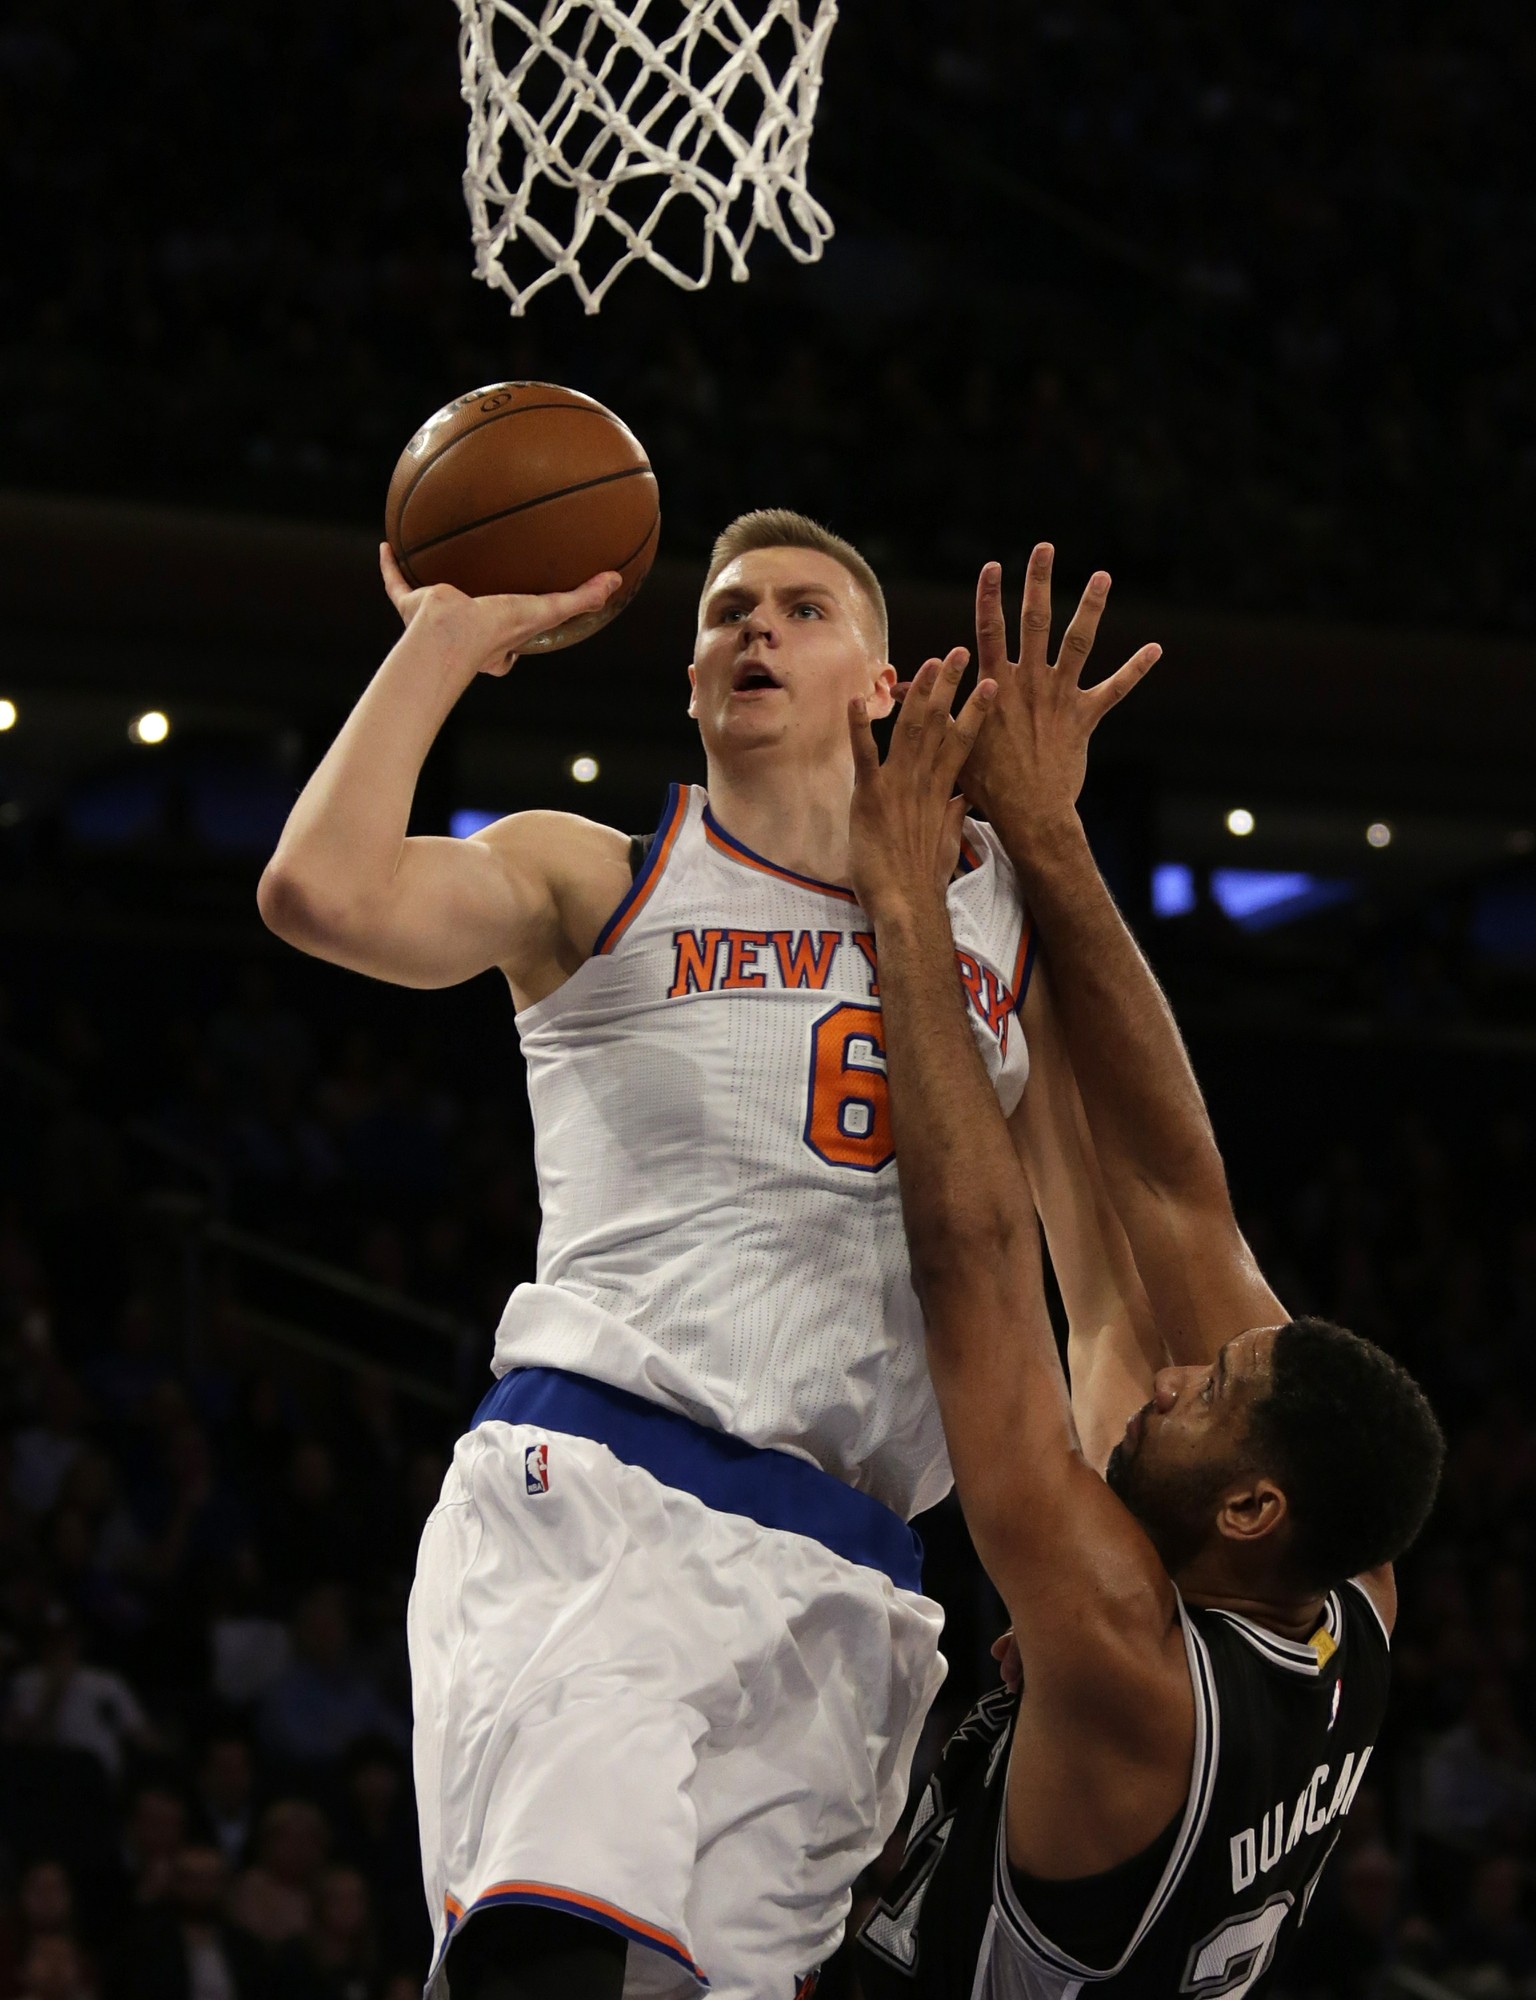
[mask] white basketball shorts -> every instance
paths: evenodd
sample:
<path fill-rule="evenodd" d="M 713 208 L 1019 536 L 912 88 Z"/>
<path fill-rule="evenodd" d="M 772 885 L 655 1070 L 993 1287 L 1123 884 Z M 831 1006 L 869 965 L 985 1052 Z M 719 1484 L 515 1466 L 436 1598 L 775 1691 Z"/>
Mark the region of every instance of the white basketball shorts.
<path fill-rule="evenodd" d="M 856 1876 L 880 1852 L 901 1813 L 920 1726 L 943 1674 L 936 1604 L 809 1538 L 710 1507 L 589 1439 L 526 1423 L 485 1421 L 461 1439 L 422 1541 L 408 1619 L 415 1708 L 415 1768 L 427 1896 L 437 1933 L 428 2000 L 451 2000 L 451 1932 L 484 1907 L 519 1902 L 570 1910 L 630 1939 L 625 1996 L 713 1994 L 735 2000 L 789 2000 L 838 1945 Z"/>

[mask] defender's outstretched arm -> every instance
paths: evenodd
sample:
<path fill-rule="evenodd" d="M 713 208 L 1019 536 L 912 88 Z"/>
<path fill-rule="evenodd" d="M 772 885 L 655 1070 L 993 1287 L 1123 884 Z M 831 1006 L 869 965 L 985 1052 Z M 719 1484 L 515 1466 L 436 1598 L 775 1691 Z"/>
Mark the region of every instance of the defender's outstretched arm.
<path fill-rule="evenodd" d="M 1031 1773 L 1028 1801 L 1010 1804 L 1009 1852 L 1020 1866 L 1085 1875 L 1124 1858 L 1169 1818 L 1187 1786 L 1194 1706 L 1173 1587 L 1151 1541 L 1082 1453 L 1043 1296 L 1039 1231 L 1028 1186 L 968 1023 L 942 889 L 964 801 L 950 798 L 951 783 L 986 711 L 993 685 L 984 681 L 955 723 L 948 714 L 965 656 L 927 664 L 912 686 L 883 768 L 861 713 L 853 715 L 856 780 L 851 830 L 853 880 L 876 932 L 894 1136 L 914 1278 L 923 1307 L 929 1360 L 963 1509 L 979 1554 L 1013 1615 L 1030 1698 L 1020 1716 L 1015 1755 Z M 1064 1834 L 1066 1800 L 1080 1809 Z"/>
<path fill-rule="evenodd" d="M 982 670 L 1000 684 L 992 719 L 963 779 L 987 810 L 1025 887 L 1060 1004 L 1062 1028 L 1100 1162 L 1171 1359 L 1182 1364 L 1209 1360 L 1226 1339 L 1248 1327 L 1281 1322 L 1288 1316 L 1259 1272 L 1233 1214 L 1222 1160 L 1199 1087 L 1168 1003 L 1097 870 L 1075 807 L 1091 729 L 1156 660 L 1158 648 L 1144 648 L 1104 684 L 1085 690 L 1078 683 L 1106 600 L 1110 579 L 1101 572 L 1092 577 L 1054 665 L 1047 664 L 1052 549 L 1041 544 L 1029 559 L 1019 660 L 1009 660 L 997 565 L 984 569 L 976 601 Z"/>
<path fill-rule="evenodd" d="M 1133 1413 L 1152 1397 L 1154 1372 L 1168 1360 L 1124 1230 L 1110 1198 L 1064 1040 L 1048 966 L 1036 963 L 1022 1012 L 1029 1053 L 1029 1080 L 1009 1123 L 1013 1144 L 1027 1175 L 1068 1322 L 1067 1360 L 1072 1412 L 1085 1457 L 1100 1472 Z"/>

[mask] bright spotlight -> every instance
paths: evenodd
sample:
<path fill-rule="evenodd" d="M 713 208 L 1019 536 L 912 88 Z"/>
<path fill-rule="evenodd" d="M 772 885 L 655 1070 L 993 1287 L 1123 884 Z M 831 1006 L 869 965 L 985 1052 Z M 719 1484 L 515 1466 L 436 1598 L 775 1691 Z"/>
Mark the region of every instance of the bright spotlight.
<path fill-rule="evenodd" d="M 11 700 L 0 698 L 0 731 L 8 731 L 16 724 L 18 712 L 16 706 Z"/>
<path fill-rule="evenodd" d="M 1378 821 L 1370 824 L 1366 830 L 1366 838 L 1369 845 L 1376 849 L 1383 849 L 1390 845 L 1393 837 L 1392 828 L 1387 823 Z"/>
<path fill-rule="evenodd" d="M 166 740 L 170 730 L 170 722 L 166 714 L 157 710 L 149 710 L 135 717 L 129 727 L 130 740 L 144 745 L 156 745 Z"/>
<path fill-rule="evenodd" d="M 587 784 L 595 781 L 599 774 L 599 766 L 596 759 L 588 755 L 582 755 L 575 758 L 570 765 L 570 775 L 578 783 Z"/>
<path fill-rule="evenodd" d="M 1228 831 L 1235 836 L 1246 837 L 1253 832 L 1255 825 L 1254 815 L 1248 809 L 1239 807 L 1227 812 L 1225 823 Z"/>

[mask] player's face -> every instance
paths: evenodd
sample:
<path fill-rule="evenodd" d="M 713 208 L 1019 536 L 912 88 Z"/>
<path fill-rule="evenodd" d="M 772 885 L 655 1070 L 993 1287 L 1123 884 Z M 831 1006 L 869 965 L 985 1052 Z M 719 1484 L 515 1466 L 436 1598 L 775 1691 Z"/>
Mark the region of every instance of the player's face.
<path fill-rule="evenodd" d="M 1132 1416 L 1106 1467 L 1106 1482 L 1147 1528 L 1170 1571 L 1175 1571 L 1203 1545 L 1212 1531 L 1217 1504 L 1228 1488 L 1248 1470 L 1247 1447 L 1250 1408 L 1267 1391 L 1276 1328 L 1250 1329 L 1224 1344 L 1213 1363 L 1158 1370 L 1151 1400 Z"/>
<path fill-rule="evenodd" d="M 876 717 L 890 712 L 895 672 L 884 660 L 875 612 L 852 575 L 838 561 L 817 551 L 786 547 L 749 551 L 723 569 L 703 601 L 692 666 L 690 713 L 697 717 L 707 752 L 728 755 L 760 748 L 789 747 L 814 760 L 848 749 L 848 701 L 862 694 Z"/>

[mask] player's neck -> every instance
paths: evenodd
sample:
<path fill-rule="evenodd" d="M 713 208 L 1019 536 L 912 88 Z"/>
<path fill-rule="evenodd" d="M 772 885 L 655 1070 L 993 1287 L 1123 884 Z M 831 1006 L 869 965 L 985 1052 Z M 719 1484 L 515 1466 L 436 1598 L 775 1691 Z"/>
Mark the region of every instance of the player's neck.
<path fill-rule="evenodd" d="M 792 872 L 836 885 L 848 883 L 849 809 L 852 793 L 852 766 L 844 756 L 822 769 L 790 757 L 759 753 L 728 765 L 712 757 L 708 764 L 707 787 L 712 815 L 731 836 L 761 856 Z"/>
<path fill-rule="evenodd" d="M 1193 1607 L 1216 1609 L 1244 1617 L 1281 1637 L 1304 1643 L 1311 1639 L 1324 1617 L 1324 1599 L 1315 1592 L 1293 1592 L 1274 1586 L 1257 1585 L 1250 1579 L 1238 1579 L 1196 1556 L 1174 1579 L 1185 1602 Z"/>

